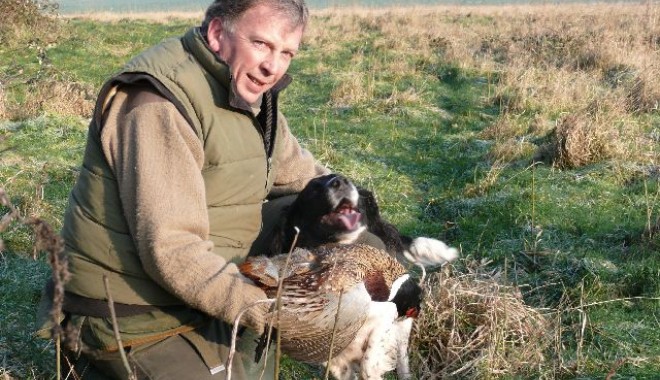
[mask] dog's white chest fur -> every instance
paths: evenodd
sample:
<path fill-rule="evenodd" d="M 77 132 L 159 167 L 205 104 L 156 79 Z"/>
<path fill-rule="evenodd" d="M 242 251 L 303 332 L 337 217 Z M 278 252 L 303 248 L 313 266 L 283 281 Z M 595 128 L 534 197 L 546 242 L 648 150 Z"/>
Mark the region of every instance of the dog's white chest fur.
<path fill-rule="evenodd" d="M 408 345 L 413 323 L 413 318 L 397 319 L 396 304 L 389 302 L 371 302 L 367 320 L 357 333 L 355 339 L 342 352 L 327 363 L 333 376 L 339 380 L 346 380 L 353 379 L 357 376 L 361 379 L 373 380 L 381 379 L 384 374 L 396 368 L 399 379 L 410 379 L 410 374 L 408 358 Z"/>

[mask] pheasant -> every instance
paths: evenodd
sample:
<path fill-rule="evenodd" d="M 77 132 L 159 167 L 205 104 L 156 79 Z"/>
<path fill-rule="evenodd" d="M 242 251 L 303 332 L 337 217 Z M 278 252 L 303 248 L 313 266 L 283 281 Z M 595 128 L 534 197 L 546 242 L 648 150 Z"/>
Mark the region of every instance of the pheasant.
<path fill-rule="evenodd" d="M 284 269 L 287 255 L 249 257 L 239 267 L 241 273 L 252 280 L 265 291 L 269 298 L 276 298 L 280 274 L 283 279 L 281 298 L 282 307 L 276 327 L 280 333 L 282 351 L 294 359 L 309 363 L 326 364 L 337 379 L 349 379 L 357 369 L 362 378 L 380 378 L 386 372 L 394 368 L 397 360 L 397 349 L 402 348 L 407 352 L 407 343 L 412 322 L 399 326 L 394 320 L 408 320 L 417 316 L 421 301 L 421 288 L 406 272 L 404 267 L 384 251 L 365 245 L 357 244 L 318 247 L 312 250 L 296 249 L 291 253 L 288 266 Z M 332 359 L 328 362 L 333 331 L 336 331 L 332 348 Z M 406 347 L 392 347 L 399 344 Z"/>

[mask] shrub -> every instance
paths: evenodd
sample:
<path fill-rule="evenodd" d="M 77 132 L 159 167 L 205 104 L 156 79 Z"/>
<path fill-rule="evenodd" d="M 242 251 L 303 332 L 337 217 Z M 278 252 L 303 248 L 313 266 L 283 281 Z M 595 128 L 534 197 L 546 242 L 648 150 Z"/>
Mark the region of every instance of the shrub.
<path fill-rule="evenodd" d="M 57 3 L 50 0 L 0 0 L 0 14 L 2 14 L 3 19 L 0 25 L 0 45 L 9 46 L 15 46 L 25 42 L 30 42 L 39 41 L 43 43 L 49 43 L 54 41 L 57 37 L 59 28 L 56 17 L 59 6 Z"/>

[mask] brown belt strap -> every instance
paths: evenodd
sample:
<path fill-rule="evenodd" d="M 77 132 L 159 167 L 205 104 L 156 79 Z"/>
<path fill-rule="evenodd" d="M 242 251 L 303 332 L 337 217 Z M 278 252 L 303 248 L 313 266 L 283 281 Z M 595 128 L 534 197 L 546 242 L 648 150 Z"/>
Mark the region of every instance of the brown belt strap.
<path fill-rule="evenodd" d="M 74 294 L 69 292 L 65 292 L 63 305 L 62 309 L 66 312 L 73 314 L 94 317 L 107 318 L 111 317 L 110 309 L 106 300 L 94 299 Z M 171 307 L 179 308 L 186 307 L 182 305 L 174 306 L 166 306 L 140 305 L 117 303 L 116 301 L 113 305 L 117 317 L 127 317 L 160 310 L 164 310 Z M 54 291 L 54 286 L 52 280 L 49 280 L 46 285 L 46 291 L 48 296 L 52 298 Z"/>

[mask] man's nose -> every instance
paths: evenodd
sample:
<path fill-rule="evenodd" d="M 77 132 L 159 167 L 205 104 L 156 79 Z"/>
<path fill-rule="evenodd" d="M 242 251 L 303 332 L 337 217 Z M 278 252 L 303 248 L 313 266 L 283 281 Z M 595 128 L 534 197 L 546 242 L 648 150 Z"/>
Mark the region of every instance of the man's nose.
<path fill-rule="evenodd" d="M 265 75 L 277 75 L 282 68 L 282 64 L 276 55 L 271 55 L 265 59 L 262 63 L 261 68 Z"/>

